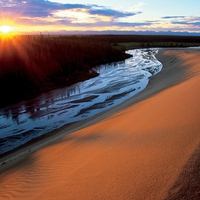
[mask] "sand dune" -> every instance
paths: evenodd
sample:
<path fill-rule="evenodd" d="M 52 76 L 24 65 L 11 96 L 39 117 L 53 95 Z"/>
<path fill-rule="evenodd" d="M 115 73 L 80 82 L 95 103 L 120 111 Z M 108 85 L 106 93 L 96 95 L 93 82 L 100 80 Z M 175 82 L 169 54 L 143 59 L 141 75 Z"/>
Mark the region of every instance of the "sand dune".
<path fill-rule="evenodd" d="M 190 161 L 190 169 L 195 168 L 196 162 L 191 163 L 191 158 L 198 159 L 193 155 L 199 155 L 196 150 L 200 142 L 200 95 L 199 91 L 200 83 L 200 51 L 197 49 L 169 49 L 165 50 L 161 50 L 157 56 L 160 61 L 164 64 L 164 69 L 158 74 L 152 78 L 147 88 L 139 94 L 114 108 L 88 120 L 65 127 L 55 132 L 49 137 L 44 139 L 10 155 L 0 160 L 1 169 L 0 180 L 0 199 L 72 199 L 131 199 L 138 200 L 175 199 L 176 195 L 180 189 L 185 187 L 181 187 L 180 181 L 189 184 L 188 179 L 181 172 L 184 170 L 194 175 L 195 171 L 188 171 L 187 164 Z M 199 194 L 199 187 L 190 194 L 188 193 L 180 195 L 190 195 L 191 198 L 184 199 L 196 199 Z M 49 144 L 42 147 L 38 146 L 45 142 Z M 73 133 L 66 135 L 65 134 L 72 131 Z"/>

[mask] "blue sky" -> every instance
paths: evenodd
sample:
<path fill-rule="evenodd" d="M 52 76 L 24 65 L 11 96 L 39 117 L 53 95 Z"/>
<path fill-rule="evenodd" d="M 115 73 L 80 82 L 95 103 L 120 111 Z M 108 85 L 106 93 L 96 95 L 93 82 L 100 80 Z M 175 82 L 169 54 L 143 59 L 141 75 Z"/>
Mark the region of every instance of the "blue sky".
<path fill-rule="evenodd" d="M 0 0 L 0 26 L 5 25 L 9 25 L 13 27 L 13 30 L 25 32 L 36 31 L 48 31 L 71 30 L 92 30 L 96 31 L 109 30 L 117 30 L 144 31 L 148 30 L 153 31 L 179 31 L 200 32 L 200 0 L 165 0 L 167 1 L 159 0 L 126 0 L 122 1 L 116 0 Z"/>

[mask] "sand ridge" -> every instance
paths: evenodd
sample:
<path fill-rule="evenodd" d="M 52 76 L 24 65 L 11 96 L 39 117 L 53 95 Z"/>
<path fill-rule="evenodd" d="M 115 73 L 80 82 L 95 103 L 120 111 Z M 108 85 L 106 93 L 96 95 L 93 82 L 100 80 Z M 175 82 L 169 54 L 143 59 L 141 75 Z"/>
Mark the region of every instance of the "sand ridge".
<path fill-rule="evenodd" d="M 200 143 L 200 107 L 200 95 L 198 91 L 200 84 L 200 51 L 195 49 L 168 49 L 160 51 L 157 57 L 163 64 L 164 68 L 161 72 L 151 79 L 150 83 L 145 90 L 120 105 L 93 118 L 80 123 L 81 130 L 76 130 L 77 123 L 70 128 L 76 131 L 52 142 L 56 135 L 52 136 L 51 144 L 39 149 L 35 146 L 35 150 L 30 151 L 26 148 L 27 153 L 21 156 L 22 160 L 18 163 L 12 166 L 12 162 L 10 162 L 10 168 L 1 172 L 0 177 L 0 199 L 134 199 L 138 200 L 147 199 L 163 199 L 167 197 L 168 193 L 178 178 L 187 162 Z M 63 134 L 69 131 L 68 127 L 57 130 Z M 9 162 L 0 167 L 7 167 Z M 9 159 L 8 155 L 5 159 Z"/>

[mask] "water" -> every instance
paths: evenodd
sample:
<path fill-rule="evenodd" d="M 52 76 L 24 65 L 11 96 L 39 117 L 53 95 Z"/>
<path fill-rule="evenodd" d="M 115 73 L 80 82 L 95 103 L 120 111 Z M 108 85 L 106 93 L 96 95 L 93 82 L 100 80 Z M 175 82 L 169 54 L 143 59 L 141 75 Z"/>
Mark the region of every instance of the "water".
<path fill-rule="evenodd" d="M 113 107 L 143 90 L 147 85 L 151 76 L 152 76 L 159 72 L 162 68 L 162 64 L 153 56 L 158 52 L 158 49 L 142 49 L 138 50 L 131 50 L 126 52 L 134 56 L 124 61 L 100 66 L 96 69 L 100 74 L 99 76 L 86 81 L 75 84 L 69 87 L 54 90 L 27 101 L 24 101 L 20 103 L 0 110 L 0 155 L 16 148 L 24 144 L 33 139 L 59 128 L 64 125 L 90 117 L 98 113 Z"/>

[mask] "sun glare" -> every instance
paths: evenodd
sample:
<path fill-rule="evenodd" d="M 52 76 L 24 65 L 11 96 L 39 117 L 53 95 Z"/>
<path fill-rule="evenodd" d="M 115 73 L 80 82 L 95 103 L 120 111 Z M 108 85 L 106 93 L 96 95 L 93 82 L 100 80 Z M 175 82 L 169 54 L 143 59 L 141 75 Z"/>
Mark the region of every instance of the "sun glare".
<path fill-rule="evenodd" d="M 0 30 L 3 34 L 7 34 L 12 31 L 11 30 L 12 28 L 10 26 L 6 25 L 2 25 L 1 27 L 0 25 Z"/>

